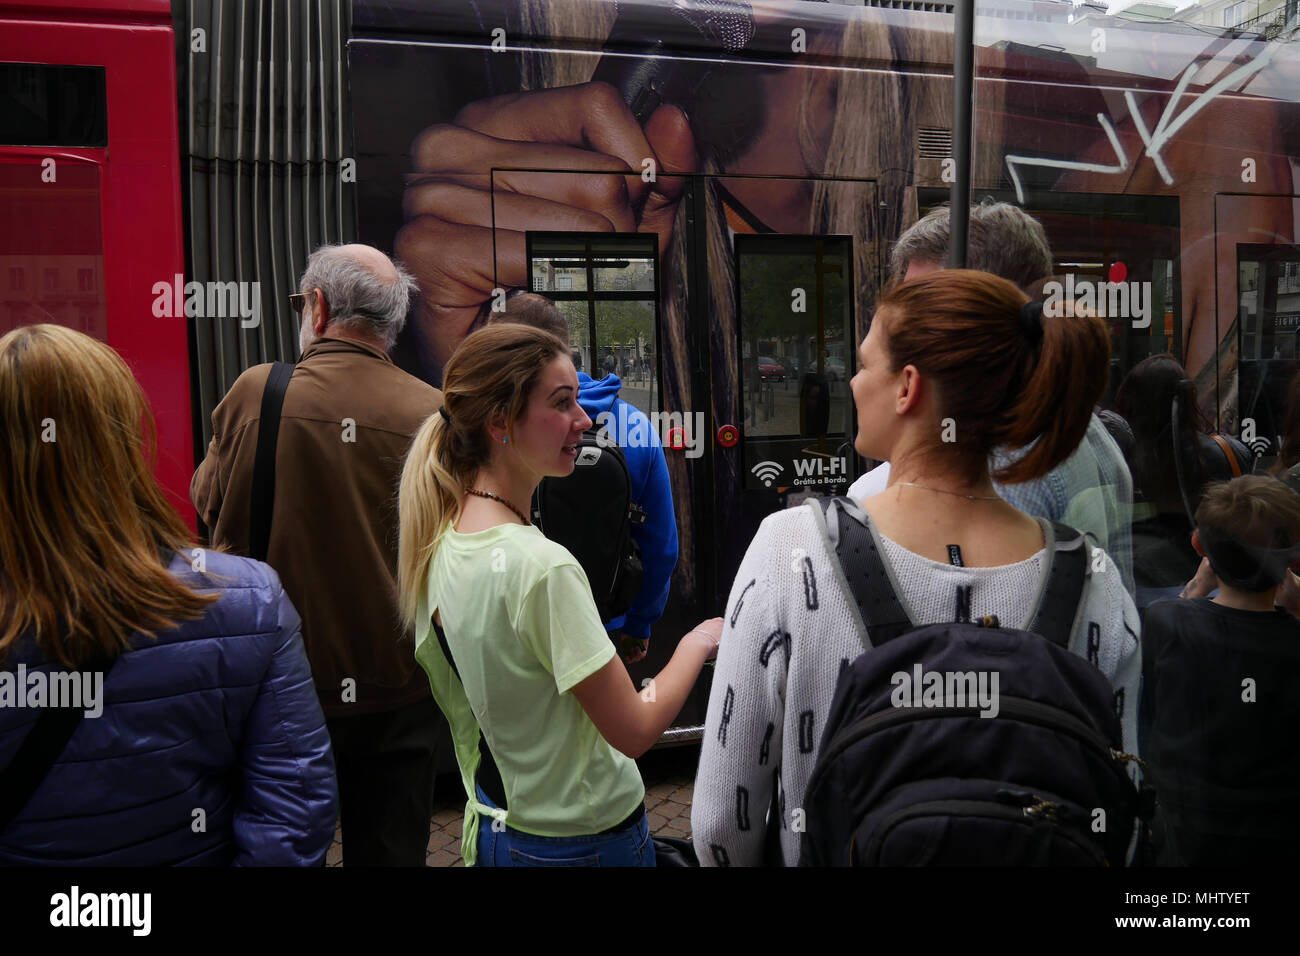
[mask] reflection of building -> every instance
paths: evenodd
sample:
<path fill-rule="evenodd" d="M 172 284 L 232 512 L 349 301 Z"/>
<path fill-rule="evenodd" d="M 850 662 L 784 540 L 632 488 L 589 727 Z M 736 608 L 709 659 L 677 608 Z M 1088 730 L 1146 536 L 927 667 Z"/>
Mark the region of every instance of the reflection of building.
<path fill-rule="evenodd" d="M 1242 325 L 1242 360 L 1296 359 L 1300 355 L 1300 262 L 1274 259 L 1244 260 L 1239 264 L 1240 314 Z"/>
<path fill-rule="evenodd" d="M 1123 15 L 1127 17 L 1160 20 L 1172 19 L 1177 9 L 1177 4 L 1169 0 L 1118 0 L 1109 6 L 1108 11 L 1111 15 Z"/>
<path fill-rule="evenodd" d="M 1296 0 L 1201 0 L 1181 8 L 1172 19 L 1184 22 L 1227 29 L 1271 37 L 1279 33 L 1288 24 L 1294 25 L 1297 21 L 1297 14 L 1300 7 Z"/>
<path fill-rule="evenodd" d="M 67 255 L 0 255 L 0 335 L 22 324 L 51 322 L 79 330 L 103 339 L 105 335 L 103 295 L 102 256 L 89 254 Z"/>
<path fill-rule="evenodd" d="M 652 289 L 654 281 L 654 261 L 646 259 L 604 259 L 591 262 L 596 279 L 595 290 L 604 292 L 613 291 L 622 292 Z M 539 259 L 534 260 L 531 280 L 533 291 L 541 293 L 556 291 L 572 292 L 586 290 L 588 262 L 584 259 Z"/>

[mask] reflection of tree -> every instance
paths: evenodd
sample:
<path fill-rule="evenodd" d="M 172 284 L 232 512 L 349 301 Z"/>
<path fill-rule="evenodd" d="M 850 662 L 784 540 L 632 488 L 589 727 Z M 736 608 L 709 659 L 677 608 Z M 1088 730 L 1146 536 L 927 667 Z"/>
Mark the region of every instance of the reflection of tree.
<path fill-rule="evenodd" d="M 650 303 L 642 301 L 606 301 L 596 302 L 596 326 L 597 344 L 603 350 L 612 343 L 623 345 L 637 342 L 639 337 L 642 342 L 653 342 L 653 309 Z"/>
<path fill-rule="evenodd" d="M 781 352 L 804 357 L 808 340 L 818 333 L 816 263 L 813 255 L 773 254 L 747 256 L 741 268 L 740 289 L 741 322 L 745 341 L 756 344 L 760 340 L 779 340 L 791 344 Z M 823 280 L 822 320 L 824 341 L 837 341 L 843 337 L 845 315 L 844 282 L 838 275 L 824 275 Z M 795 289 L 803 290 L 804 312 L 794 311 Z"/>

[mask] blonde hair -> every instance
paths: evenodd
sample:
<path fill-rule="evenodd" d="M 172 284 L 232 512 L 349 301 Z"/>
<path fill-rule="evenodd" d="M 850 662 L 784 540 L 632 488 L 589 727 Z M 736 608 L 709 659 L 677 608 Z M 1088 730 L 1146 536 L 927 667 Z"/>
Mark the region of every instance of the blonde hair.
<path fill-rule="evenodd" d="M 6 433 L 0 447 L 0 658 L 30 629 L 44 654 L 72 667 L 101 654 L 113 656 L 129 646 L 129 635 L 171 629 L 181 620 L 197 618 L 216 597 L 197 593 L 182 585 L 167 569 L 164 551 L 182 551 L 193 544 L 189 531 L 168 503 L 152 474 L 157 432 L 147 400 L 125 363 L 112 348 L 82 333 L 56 325 L 40 324 L 15 329 L 0 339 L 0 417 Z"/>
<path fill-rule="evenodd" d="M 398 584 L 400 609 L 407 628 L 415 626 L 417 609 L 442 533 L 459 518 L 464 490 L 491 460 L 492 448 L 486 425 L 495 414 L 503 414 L 509 433 L 522 413 L 544 367 L 558 357 L 569 355 L 569 347 L 555 336 L 534 327 L 516 323 L 498 323 L 473 332 L 457 348 L 445 366 L 442 389 L 445 413 L 433 413 L 418 430 L 403 466 L 399 494 Z"/>

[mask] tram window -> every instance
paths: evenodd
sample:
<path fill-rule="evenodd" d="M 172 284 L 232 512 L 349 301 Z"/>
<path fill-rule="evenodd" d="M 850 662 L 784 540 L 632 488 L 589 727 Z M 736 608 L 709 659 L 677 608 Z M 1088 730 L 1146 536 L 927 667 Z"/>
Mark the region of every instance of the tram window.
<path fill-rule="evenodd" d="M 23 146 L 66 146 L 99 147 L 107 146 L 106 75 L 104 67 L 11 63 L 0 63 L 0 145 Z"/>
<path fill-rule="evenodd" d="M 104 293 L 99 168 L 91 164 L 68 161 L 59 163 L 57 180 L 41 184 L 42 167 L 39 157 L 13 156 L 0 163 L 0 223 L 24 223 L 23 229 L 0 229 L 0 275 L 8 279 L 0 288 L 0 335 L 21 325 L 48 322 L 72 325 L 104 341 L 107 336 Z"/>
<path fill-rule="evenodd" d="M 752 490 L 811 485 L 828 486 L 847 483 L 851 452 L 845 449 L 854 424 L 848 382 L 857 364 L 849 294 L 851 239 L 844 237 L 737 235 L 735 239 L 740 374 L 745 442 L 745 487 Z"/>
<path fill-rule="evenodd" d="M 1077 299 L 1086 287 L 1096 304 L 1103 289 L 1113 284 L 1128 287 L 1115 300 L 1121 307 L 1112 314 L 1101 313 L 1111 334 L 1111 375 L 1101 405 L 1109 406 L 1121 381 L 1134 366 L 1149 356 L 1167 353 L 1182 355 L 1184 347 L 1179 286 L 1180 217 L 1177 197 L 1052 192 L 1029 190 L 1022 205 L 1011 191 L 979 190 L 972 201 L 993 200 L 1020 205 L 1043 225 L 1052 254 L 1054 277 L 1060 280 L 1065 294 L 1073 288 Z M 917 189 L 921 216 L 950 198 L 948 189 Z M 1105 312 L 1111 312 L 1109 293 L 1104 298 Z"/>
<path fill-rule="evenodd" d="M 648 414 L 659 410 L 661 398 L 656 360 L 657 310 L 657 250 L 655 236 L 532 232 L 527 234 L 530 288 L 551 299 L 566 317 L 575 367 L 598 380 L 611 373 L 618 375 L 622 382 L 619 397 Z"/>
<path fill-rule="evenodd" d="M 1243 424 L 1250 419 L 1253 449 L 1263 457 L 1261 465 L 1267 467 L 1277 453 L 1287 417 L 1292 381 L 1300 371 L 1300 246 L 1261 244 L 1239 244 L 1237 248 L 1239 365 L 1239 419 Z"/>

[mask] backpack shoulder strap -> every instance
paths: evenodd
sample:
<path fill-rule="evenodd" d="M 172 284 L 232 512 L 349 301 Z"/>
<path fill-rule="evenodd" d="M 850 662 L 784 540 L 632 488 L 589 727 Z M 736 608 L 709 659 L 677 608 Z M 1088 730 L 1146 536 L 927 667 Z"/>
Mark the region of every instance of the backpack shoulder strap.
<path fill-rule="evenodd" d="M 898 598 L 869 526 L 870 518 L 852 498 L 840 496 L 832 498 L 813 498 L 809 505 L 817 508 L 822 518 L 818 523 L 824 530 L 861 616 L 871 645 L 878 646 L 913 628 L 913 624 Z"/>
<path fill-rule="evenodd" d="M 1044 593 L 1030 630 L 1044 637 L 1063 648 L 1067 648 L 1087 575 L 1089 551 L 1086 535 L 1060 522 L 1052 522 L 1055 541 L 1051 555 L 1047 581 Z"/>
<path fill-rule="evenodd" d="M 84 708 L 65 708 L 45 708 L 9 763 L 0 776 L 0 833 L 4 832 L 8 825 L 25 807 L 66 747 L 85 716 Z M 85 663 L 79 671 L 98 670 L 106 676 L 116 662 L 115 657 L 110 659 L 99 658 Z"/>
<path fill-rule="evenodd" d="M 497 765 L 480 727 L 478 744 L 480 756 L 479 774 L 476 781 L 496 806 L 502 809 L 508 809 L 504 785 Z M 444 630 L 440 624 L 433 620 L 432 626 L 444 656 L 457 679 L 464 686 L 459 670 L 452 655 Z"/>
<path fill-rule="evenodd" d="M 294 368 L 292 364 L 277 361 L 272 365 L 262 396 L 250 502 L 249 557 L 265 562 L 268 553 L 275 492 L 275 463 L 281 414 L 286 391 Z"/>
<path fill-rule="evenodd" d="M 1235 453 L 1230 445 L 1221 435 L 1216 433 L 1209 437 L 1215 441 L 1225 458 L 1233 477 L 1240 477 L 1243 473 L 1242 467 Z"/>

